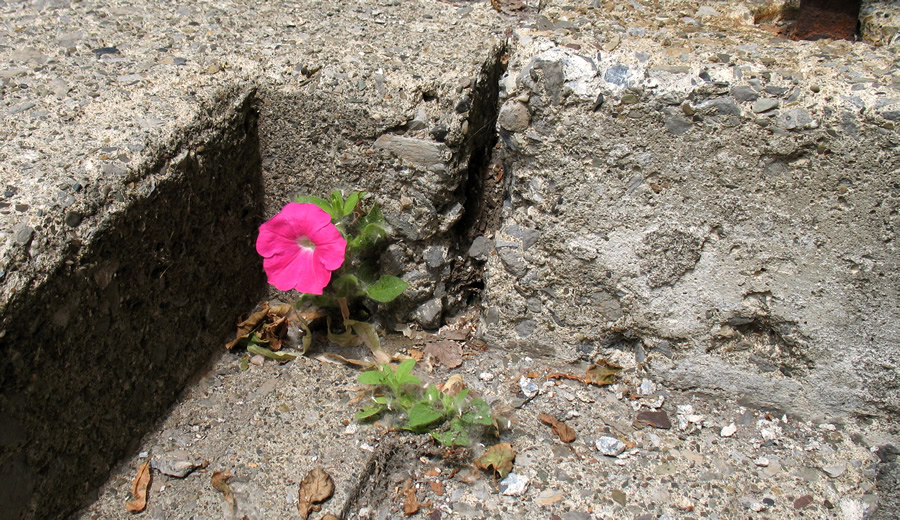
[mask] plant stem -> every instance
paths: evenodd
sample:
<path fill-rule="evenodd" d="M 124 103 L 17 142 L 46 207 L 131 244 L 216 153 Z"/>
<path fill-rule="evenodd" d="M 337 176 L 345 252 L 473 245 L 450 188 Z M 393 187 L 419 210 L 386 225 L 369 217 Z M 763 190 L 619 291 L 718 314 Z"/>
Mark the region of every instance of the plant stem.
<path fill-rule="evenodd" d="M 348 302 L 346 297 L 338 297 L 336 299 L 340 307 L 341 313 L 344 320 L 349 319 L 349 311 Z"/>

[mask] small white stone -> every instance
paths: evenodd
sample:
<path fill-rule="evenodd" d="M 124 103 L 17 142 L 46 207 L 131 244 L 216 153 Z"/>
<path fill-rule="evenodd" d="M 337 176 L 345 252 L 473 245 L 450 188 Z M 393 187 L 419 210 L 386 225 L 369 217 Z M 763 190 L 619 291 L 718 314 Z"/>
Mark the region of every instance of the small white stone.
<path fill-rule="evenodd" d="M 657 386 L 654 382 L 650 380 L 645 378 L 643 379 L 639 388 L 639 394 L 644 396 L 648 396 L 654 394 L 657 390 Z"/>
<path fill-rule="evenodd" d="M 492 381 L 494 379 L 494 375 L 492 373 L 488 372 L 481 372 L 483 373 L 479 374 L 479 379 L 486 382 Z"/>
<path fill-rule="evenodd" d="M 765 467 L 769 466 L 770 462 L 768 458 L 766 457 L 760 457 L 756 459 L 755 458 L 754 463 L 755 465 L 761 467 Z"/>
<path fill-rule="evenodd" d="M 522 392 L 526 398 L 530 399 L 534 397 L 538 394 L 539 388 L 535 382 L 529 378 L 523 376 L 519 379 L 518 384 Z"/>
<path fill-rule="evenodd" d="M 736 425 L 733 422 L 727 426 L 726 426 L 721 429 L 720 434 L 723 437 L 731 437 L 736 433 L 737 429 Z"/>
<path fill-rule="evenodd" d="M 595 444 L 598 451 L 605 455 L 614 457 L 620 455 L 625 449 L 625 444 L 621 441 L 613 437 L 606 436 L 602 436 L 595 441 Z"/>
<path fill-rule="evenodd" d="M 517 473 L 509 473 L 500 483 L 501 494 L 508 496 L 519 496 L 525 493 L 528 487 L 529 479 L 523 475 L 515 474 Z"/>

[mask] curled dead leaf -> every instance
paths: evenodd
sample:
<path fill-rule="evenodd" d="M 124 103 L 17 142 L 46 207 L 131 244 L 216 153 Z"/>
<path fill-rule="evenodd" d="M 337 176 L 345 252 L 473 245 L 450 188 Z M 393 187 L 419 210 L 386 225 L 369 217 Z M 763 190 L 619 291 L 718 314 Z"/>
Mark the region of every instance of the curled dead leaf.
<path fill-rule="evenodd" d="M 450 395 L 457 395 L 462 390 L 466 387 L 466 386 L 462 377 L 460 374 L 455 374 L 450 376 L 446 382 L 441 385 L 439 389 L 443 392 Z"/>
<path fill-rule="evenodd" d="M 507 443 L 499 443 L 489 448 L 478 458 L 475 461 L 476 466 L 481 469 L 486 471 L 490 469 L 502 478 L 506 477 L 512 469 L 513 463 L 516 453 L 511 444 Z"/>
<path fill-rule="evenodd" d="M 266 302 L 261 310 L 253 313 L 246 319 L 236 325 L 238 328 L 235 339 L 227 344 L 226 348 L 230 350 L 242 341 L 248 339 L 251 334 L 256 330 L 265 319 L 268 314 L 268 305 Z"/>
<path fill-rule="evenodd" d="M 132 513 L 142 512 L 146 507 L 147 501 L 147 492 L 151 481 L 150 470 L 150 463 L 146 462 L 139 467 L 133 483 L 131 494 L 131 499 L 126 505 L 126 510 Z"/>
<path fill-rule="evenodd" d="M 404 486 L 401 490 L 404 502 L 403 506 L 405 514 L 409 516 L 417 513 L 420 507 L 415 491 L 415 487 L 413 485 L 411 480 L 407 480 L 404 484 Z"/>
<path fill-rule="evenodd" d="M 266 345 L 270 351 L 280 351 L 285 341 L 302 344 L 304 353 L 308 350 L 310 340 L 308 323 L 325 315 L 318 312 L 298 312 L 289 304 L 264 302 L 261 309 L 253 313 L 246 319 L 237 325 L 238 330 L 234 339 L 226 345 L 227 350 L 250 342 L 251 337 L 255 334 L 258 341 Z M 298 333 L 302 330 L 302 338 Z"/>
<path fill-rule="evenodd" d="M 580 376 L 569 374 L 557 372 L 553 373 L 547 375 L 547 379 L 565 379 L 581 381 L 583 382 L 583 378 Z"/>
<path fill-rule="evenodd" d="M 616 374 L 621 371 L 623 367 L 604 359 L 600 359 L 589 367 L 583 380 L 587 384 L 593 384 L 599 386 L 612 385 L 615 381 Z"/>
<path fill-rule="evenodd" d="M 319 510 L 320 506 L 314 505 L 330 498 L 334 492 L 334 483 L 332 477 L 320 467 L 318 467 L 308 473 L 301 483 L 299 491 L 299 496 L 298 507 L 301 517 L 306 520 L 310 512 Z"/>
<path fill-rule="evenodd" d="M 212 487 L 223 494 L 226 501 L 233 510 L 236 504 L 233 493 L 230 488 L 229 482 L 233 476 L 230 471 L 215 471 L 211 477 L 211 483 Z"/>
<path fill-rule="evenodd" d="M 562 442 L 567 443 L 573 442 L 576 438 L 576 434 L 574 430 L 563 422 L 558 420 L 547 414 L 541 413 L 539 416 L 539 420 L 545 424 L 551 426 L 553 432 Z"/>

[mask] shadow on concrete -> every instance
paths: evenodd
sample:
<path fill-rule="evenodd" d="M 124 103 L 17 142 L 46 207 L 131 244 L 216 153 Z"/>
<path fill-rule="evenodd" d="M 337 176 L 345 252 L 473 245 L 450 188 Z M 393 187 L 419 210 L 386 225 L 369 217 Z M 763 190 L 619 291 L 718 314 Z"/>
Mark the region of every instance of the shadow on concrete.
<path fill-rule="evenodd" d="M 253 247 L 263 200 L 256 112 L 253 93 L 244 93 L 237 104 L 221 102 L 227 113 L 205 128 L 192 129 L 175 157 L 160 160 L 150 173 L 140 195 L 122 212 L 106 219 L 88 244 L 71 243 L 59 268 L 40 286 L 20 295 L 0 321 L 0 514 L 5 519 L 64 517 L 80 506 L 86 496 L 106 479 L 110 467 L 130 450 L 169 407 L 190 377 L 220 349 L 238 314 L 252 305 L 263 289 L 265 280 Z"/>

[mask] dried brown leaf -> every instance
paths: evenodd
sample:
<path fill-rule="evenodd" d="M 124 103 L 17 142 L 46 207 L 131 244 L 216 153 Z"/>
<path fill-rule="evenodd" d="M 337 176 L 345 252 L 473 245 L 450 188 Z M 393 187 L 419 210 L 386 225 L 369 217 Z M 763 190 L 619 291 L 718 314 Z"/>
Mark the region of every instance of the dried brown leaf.
<path fill-rule="evenodd" d="M 407 480 L 401 490 L 404 500 L 403 508 L 406 515 L 412 515 L 418 512 L 420 505 L 416 496 L 415 488 L 412 484 L 411 480 Z"/>
<path fill-rule="evenodd" d="M 424 352 L 425 356 L 433 356 L 442 365 L 451 369 L 459 367 L 462 363 L 462 347 L 455 341 L 446 340 L 426 344 Z"/>
<path fill-rule="evenodd" d="M 538 418 L 545 424 L 551 426 L 553 433 L 563 442 L 568 443 L 573 442 L 576 438 L 576 434 L 574 430 L 563 422 L 556 419 L 546 414 L 541 413 Z"/>
<path fill-rule="evenodd" d="M 623 367 L 604 359 L 601 359 L 590 366 L 587 371 L 583 381 L 587 384 L 593 384 L 599 386 L 612 385 L 615 381 L 616 374 L 621 371 Z"/>
<path fill-rule="evenodd" d="M 468 337 L 469 333 L 467 330 L 449 329 L 441 332 L 439 335 L 442 339 L 448 340 L 459 341 L 465 341 Z"/>
<path fill-rule="evenodd" d="M 268 304 L 266 302 L 261 310 L 253 313 L 245 320 L 237 324 L 237 331 L 235 339 L 227 344 L 226 348 L 230 350 L 243 340 L 248 338 L 259 326 L 265 319 L 268 314 L 269 310 Z"/>
<path fill-rule="evenodd" d="M 132 498 L 126 505 L 126 510 L 132 513 L 137 513 L 142 511 L 146 508 L 147 500 L 147 493 L 151 480 L 149 461 L 141 465 L 133 482 L 131 494 Z"/>
<path fill-rule="evenodd" d="M 328 352 L 324 352 L 314 356 L 314 359 L 324 362 L 336 364 L 344 364 L 359 367 L 366 369 L 374 365 L 372 362 L 350 358 L 347 358 L 338 354 Z"/>
<path fill-rule="evenodd" d="M 452 395 L 456 395 L 462 390 L 466 387 L 463 378 L 460 374 L 455 374 L 450 376 L 446 382 L 439 386 L 439 390 L 447 394 Z"/>
<path fill-rule="evenodd" d="M 223 494 L 226 502 L 230 505 L 232 509 L 235 507 L 235 501 L 233 493 L 230 488 L 229 482 L 233 475 L 228 471 L 215 471 L 211 477 L 211 483 L 212 487 Z"/>
<path fill-rule="evenodd" d="M 434 481 L 429 482 L 429 486 L 434 494 L 438 496 L 443 496 L 444 492 L 443 487 L 443 483 Z"/>
<path fill-rule="evenodd" d="M 313 504 L 325 501 L 331 497 L 334 492 L 334 483 L 332 477 L 320 467 L 318 467 L 308 473 L 301 483 L 299 491 L 299 496 L 298 507 L 301 517 L 305 520 L 311 511 L 317 511 L 321 508 Z"/>
<path fill-rule="evenodd" d="M 491 447 L 482 454 L 475 462 L 476 466 L 483 470 L 487 470 L 491 469 L 502 478 L 506 477 L 512 469 L 513 463 L 516 453 L 511 444 L 507 443 L 500 443 Z"/>
<path fill-rule="evenodd" d="M 584 378 L 580 376 L 570 374 L 562 373 L 556 372 L 558 373 L 552 373 L 546 376 L 547 379 L 564 379 L 575 380 L 583 382 Z"/>

